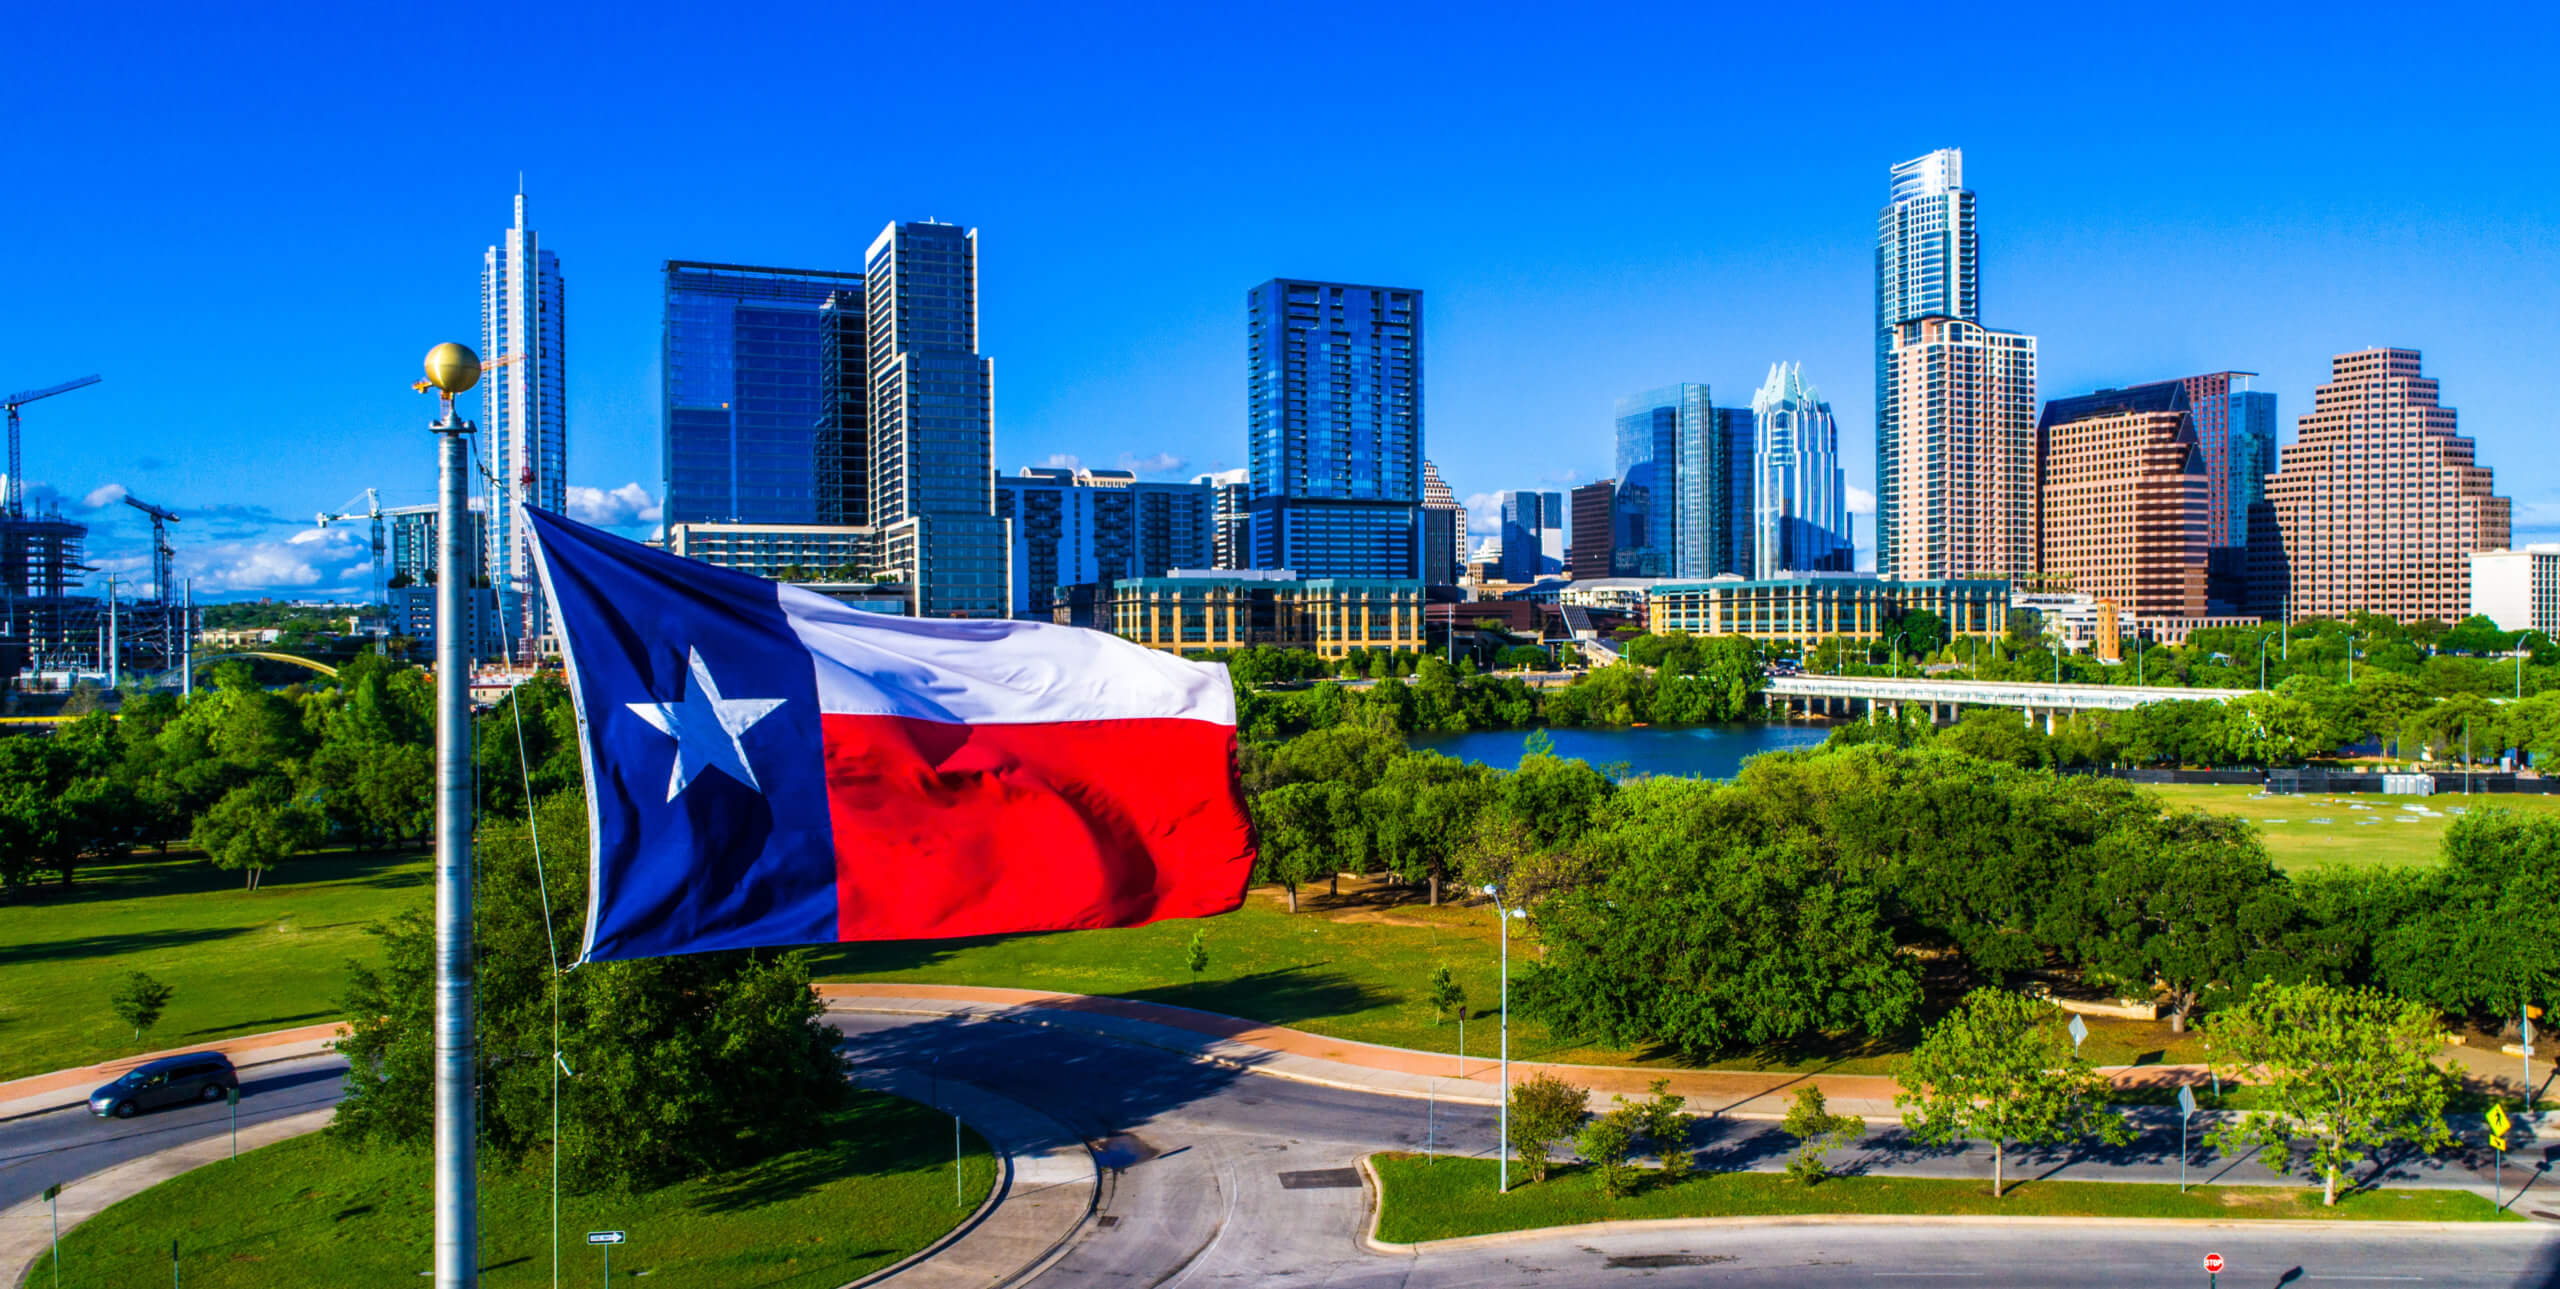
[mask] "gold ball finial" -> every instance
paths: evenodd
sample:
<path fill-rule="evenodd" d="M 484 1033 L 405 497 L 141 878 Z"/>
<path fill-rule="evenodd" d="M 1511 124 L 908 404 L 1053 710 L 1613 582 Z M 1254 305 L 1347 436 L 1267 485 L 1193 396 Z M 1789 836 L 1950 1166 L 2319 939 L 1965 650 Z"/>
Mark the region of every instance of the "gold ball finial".
<path fill-rule="evenodd" d="M 476 385 L 482 373 L 482 363 L 474 351 L 459 343 L 447 342 L 436 346 L 426 354 L 424 368 L 428 384 L 450 397 L 463 393 Z"/>

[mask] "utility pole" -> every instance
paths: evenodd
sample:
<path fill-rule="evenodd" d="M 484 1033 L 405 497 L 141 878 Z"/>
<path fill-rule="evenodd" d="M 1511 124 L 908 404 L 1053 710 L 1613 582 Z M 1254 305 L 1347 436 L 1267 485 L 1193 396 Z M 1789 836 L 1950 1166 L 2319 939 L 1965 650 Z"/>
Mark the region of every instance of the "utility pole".
<path fill-rule="evenodd" d="M 452 399 L 477 384 L 482 364 L 469 348 L 448 342 L 430 350 L 425 363 L 428 384 L 438 389 L 441 416 L 432 426 L 439 457 L 438 526 L 439 558 L 436 600 L 437 816 L 434 990 L 436 1005 L 433 1045 L 434 1289 L 476 1289 L 478 1282 L 472 858 L 472 779 L 469 698 L 469 577 L 453 575 L 469 567 L 471 526 L 467 502 L 470 422 L 458 418 Z"/>

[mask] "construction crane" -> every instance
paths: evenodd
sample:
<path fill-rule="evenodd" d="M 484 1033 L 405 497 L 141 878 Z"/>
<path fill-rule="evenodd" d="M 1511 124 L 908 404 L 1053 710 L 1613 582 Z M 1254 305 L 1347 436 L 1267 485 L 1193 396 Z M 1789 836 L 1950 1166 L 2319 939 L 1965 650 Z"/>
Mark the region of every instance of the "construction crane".
<path fill-rule="evenodd" d="M 99 383 L 101 376 L 93 374 L 78 379 L 42 389 L 25 391 L 0 399 L 0 406 L 5 406 L 8 447 L 8 466 L 5 501 L 6 516 L 11 519 L 24 518 L 20 407 L 24 404 Z"/>
<path fill-rule="evenodd" d="M 126 504 L 146 514 L 151 519 L 155 600 L 164 606 L 172 601 L 171 588 L 173 549 L 167 535 L 167 524 L 179 522 L 180 515 L 128 495 L 123 499 Z"/>
<path fill-rule="evenodd" d="M 351 498 L 335 512 L 322 512 L 316 515 L 316 526 L 324 529 L 332 523 L 362 518 L 370 521 L 370 545 L 372 564 L 372 585 L 373 603 L 387 606 L 386 541 L 384 513 L 379 505 L 377 489 L 367 488 L 357 497 Z M 363 510 L 355 509 L 358 500 L 363 503 Z"/>

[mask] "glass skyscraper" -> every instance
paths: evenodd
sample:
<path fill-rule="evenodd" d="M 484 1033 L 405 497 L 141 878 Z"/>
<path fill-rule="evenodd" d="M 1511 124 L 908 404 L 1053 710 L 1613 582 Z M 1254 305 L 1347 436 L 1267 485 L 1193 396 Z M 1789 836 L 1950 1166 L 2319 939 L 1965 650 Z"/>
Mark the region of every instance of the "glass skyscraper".
<path fill-rule="evenodd" d="M 520 528 L 515 502 L 558 512 L 566 509 L 564 289 L 556 255 L 542 248 L 527 219 L 526 198 L 520 191 L 514 199 L 514 222 L 499 243 L 486 248 L 481 282 L 483 334 L 482 428 L 500 498 L 491 508 L 487 574 L 498 599 L 498 628 L 508 656 L 521 664 L 535 660 L 547 628 L 543 597 L 537 584 L 529 541 Z"/>
<path fill-rule="evenodd" d="M 978 243 L 975 231 L 936 222 L 889 223 L 866 252 L 870 518 L 881 530 L 887 563 L 910 577 L 920 617 L 1002 617 L 1011 609 L 1006 524 L 995 514 L 992 454 L 992 362 L 978 351 Z"/>
<path fill-rule="evenodd" d="M 1561 492 L 1505 491 L 1498 494 L 1500 514 L 1501 581 L 1527 585 L 1543 575 L 1561 572 L 1565 518 Z"/>
<path fill-rule="evenodd" d="M 1252 565 L 1262 569 L 1291 569 L 1309 577 L 1417 578 L 1423 576 L 1422 475 L 1424 440 L 1422 397 L 1422 295 L 1417 290 L 1276 278 L 1248 291 L 1248 422 Z"/>
<path fill-rule="evenodd" d="M 2207 547 L 2228 549 L 2246 547 L 2249 507 L 2265 497 L 2265 476 L 2276 471 L 2276 397 L 2273 392 L 2252 390 L 2249 386 L 2256 373 L 2228 371 L 2186 378 L 2179 382 L 2188 394 L 2208 482 Z"/>
<path fill-rule="evenodd" d="M 1855 571 L 1854 543 L 1846 506 L 1844 475 L 1839 463 L 1837 426 L 1829 406 L 1802 377 L 1799 364 L 1778 363 L 1754 396 L 1754 576 L 1765 580 L 1790 573 Z"/>
<path fill-rule="evenodd" d="M 829 334 L 848 309 L 859 324 L 863 274 L 670 261 L 665 263 L 662 350 L 664 517 L 666 523 L 810 524 L 841 521 L 842 504 L 823 504 L 819 465 L 822 424 L 846 414 L 840 400 L 831 397 L 826 362 Z"/>
<path fill-rule="evenodd" d="M 1878 570 L 1895 575 L 1905 505 L 1902 456 L 1909 445 L 1892 430 L 1891 412 L 1900 402 L 1891 384 L 1892 355 L 1899 327 L 1914 320 L 1934 316 L 1980 324 L 1979 261 L 1976 194 L 1964 187 L 1960 149 L 1941 149 L 1891 167 L 1888 204 L 1879 212 L 1877 264 L 1876 384 L 1878 475 Z"/>
<path fill-rule="evenodd" d="M 1683 382 L 1619 400 L 1616 410 L 1617 484 L 1613 502 L 1611 571 L 1618 576 L 1703 578 L 1726 572 L 1748 574 L 1753 543 L 1751 487 L 1752 417 L 1748 409 L 1713 407 L 1708 385 Z"/>

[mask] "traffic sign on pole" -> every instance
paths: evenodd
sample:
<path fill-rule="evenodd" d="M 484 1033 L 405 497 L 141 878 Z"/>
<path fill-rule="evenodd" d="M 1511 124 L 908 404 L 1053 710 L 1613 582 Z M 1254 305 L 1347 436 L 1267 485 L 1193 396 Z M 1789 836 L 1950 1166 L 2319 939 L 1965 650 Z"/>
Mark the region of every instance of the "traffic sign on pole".
<path fill-rule="evenodd" d="M 619 1230 L 589 1232 L 587 1242 L 592 1245 L 611 1245 L 626 1242 L 626 1232 Z"/>
<path fill-rule="evenodd" d="M 2182 1085 L 2179 1090 L 2178 1103 L 2181 1115 L 2180 1192 L 2185 1191 L 2187 1183 L 2188 1145 L 2190 1122 L 2197 1109 L 2197 1103 L 2190 1086 Z"/>
<path fill-rule="evenodd" d="M 2217 1277 L 2227 1264 L 2222 1255 L 2217 1252 L 2209 1252 L 2203 1256 L 2203 1267 L 2209 1275 Z"/>
<path fill-rule="evenodd" d="M 2082 1018 L 2075 1013 L 2066 1029 L 2073 1041 L 2075 1056 L 2088 1034 L 2088 1028 Z"/>

